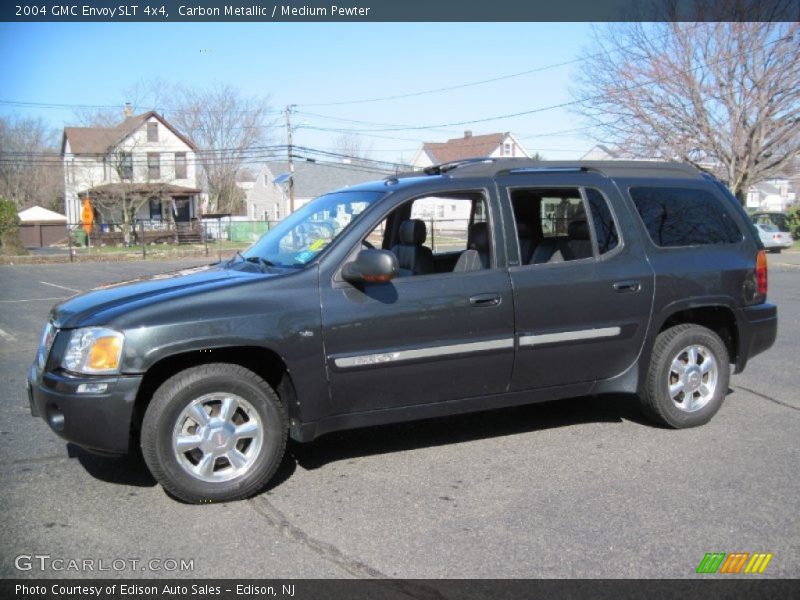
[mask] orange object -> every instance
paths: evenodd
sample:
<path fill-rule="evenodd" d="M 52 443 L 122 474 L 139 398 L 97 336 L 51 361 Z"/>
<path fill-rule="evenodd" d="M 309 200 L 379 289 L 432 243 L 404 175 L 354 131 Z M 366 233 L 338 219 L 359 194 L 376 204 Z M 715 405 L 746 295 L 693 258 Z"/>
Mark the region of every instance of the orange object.
<path fill-rule="evenodd" d="M 118 365 L 121 348 L 121 340 L 115 337 L 105 337 L 97 339 L 92 347 L 88 365 L 91 369 L 98 370 L 115 369 Z"/>
<path fill-rule="evenodd" d="M 756 277 L 759 296 L 766 298 L 768 287 L 768 271 L 767 260 L 765 250 L 761 249 L 757 254 L 756 271 Z"/>
<path fill-rule="evenodd" d="M 83 228 L 87 235 L 90 235 L 93 224 L 94 218 L 94 213 L 89 196 L 84 199 L 81 215 L 81 220 Z"/>

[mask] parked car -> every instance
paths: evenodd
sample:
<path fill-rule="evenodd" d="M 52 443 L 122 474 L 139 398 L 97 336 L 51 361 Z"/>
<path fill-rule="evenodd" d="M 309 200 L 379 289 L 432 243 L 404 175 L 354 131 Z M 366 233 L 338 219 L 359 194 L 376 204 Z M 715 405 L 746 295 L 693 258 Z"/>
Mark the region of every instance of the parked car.
<path fill-rule="evenodd" d="M 643 408 L 655 421 L 676 429 L 702 425 L 718 411 L 727 392 L 731 363 L 737 372 L 775 341 L 778 309 L 767 301 L 767 259 L 744 210 L 720 182 L 686 165 L 645 162 L 538 162 L 525 159 L 489 159 L 451 163 L 326 194 L 289 215 L 248 249 L 219 264 L 98 288 L 53 307 L 27 380 L 31 410 L 62 437 L 94 451 L 119 455 L 139 446 L 153 475 L 169 493 L 191 503 L 247 498 L 267 485 L 282 459 L 288 436 L 303 443 L 331 431 L 588 395 L 629 392 L 640 396 Z M 418 211 L 432 203 L 468 210 L 463 232 L 448 231 L 449 237 L 465 240 L 460 249 L 447 242 L 434 252 L 427 244 L 428 230 Z M 316 222 L 348 215 L 330 235 L 313 236 Z"/>
<path fill-rule="evenodd" d="M 779 252 L 783 249 L 792 247 L 794 241 L 790 233 L 782 231 L 775 225 L 771 223 L 754 223 L 757 229 L 762 243 L 767 250 L 771 252 Z"/>
<path fill-rule="evenodd" d="M 761 224 L 774 225 L 781 232 L 790 232 L 788 213 L 774 211 L 760 211 L 751 214 L 750 217 L 754 224 Z"/>

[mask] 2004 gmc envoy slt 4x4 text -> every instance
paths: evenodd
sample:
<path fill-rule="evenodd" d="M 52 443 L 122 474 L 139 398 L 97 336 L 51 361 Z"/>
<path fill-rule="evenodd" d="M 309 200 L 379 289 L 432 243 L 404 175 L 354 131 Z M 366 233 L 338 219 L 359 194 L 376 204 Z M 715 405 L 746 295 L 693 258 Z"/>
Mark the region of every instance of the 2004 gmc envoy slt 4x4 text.
<path fill-rule="evenodd" d="M 677 429 L 705 424 L 720 408 L 728 387 L 731 363 L 739 373 L 751 357 L 772 346 L 777 330 L 777 307 L 767 302 L 767 266 L 763 247 L 743 209 L 721 182 L 684 164 L 644 162 L 537 162 L 524 159 L 478 159 L 437 166 L 326 194 L 288 216 L 245 251 L 226 262 L 104 287 L 70 298 L 52 309 L 27 381 L 32 411 L 62 437 L 97 453 L 123 454 L 139 445 L 152 475 L 175 497 L 194 503 L 245 498 L 264 488 L 282 460 L 288 437 L 303 442 L 330 431 L 551 400 L 609 393 L 634 393 L 652 419 Z M 429 229 L 431 209 L 441 206 L 465 218 Z"/>

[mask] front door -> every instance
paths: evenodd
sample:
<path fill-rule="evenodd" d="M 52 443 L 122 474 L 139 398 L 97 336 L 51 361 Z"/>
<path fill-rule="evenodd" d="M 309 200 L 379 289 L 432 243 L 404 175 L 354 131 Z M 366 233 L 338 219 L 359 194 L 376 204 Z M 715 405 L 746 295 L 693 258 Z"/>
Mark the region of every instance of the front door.
<path fill-rule="evenodd" d="M 174 200 L 175 211 L 174 216 L 176 222 L 189 222 L 191 217 L 190 210 L 190 199 L 187 197 L 176 197 Z"/>
<path fill-rule="evenodd" d="M 339 414 L 445 402 L 458 399 L 498 394 L 505 391 L 510 380 L 514 354 L 514 313 L 511 283 L 505 264 L 505 255 L 497 256 L 494 232 L 499 219 L 489 219 L 491 259 L 487 267 L 461 272 L 435 272 L 398 278 L 386 283 L 355 286 L 335 278 L 322 279 L 320 287 L 326 358 L 334 414 Z M 488 192 L 475 192 L 475 202 L 486 203 Z M 404 203 L 396 213 L 411 217 L 408 203 Z M 450 231 L 448 239 L 455 245 L 459 234 Z M 463 223 L 463 245 L 466 250 L 467 223 Z M 443 247 L 442 251 L 452 251 L 453 247 Z"/>

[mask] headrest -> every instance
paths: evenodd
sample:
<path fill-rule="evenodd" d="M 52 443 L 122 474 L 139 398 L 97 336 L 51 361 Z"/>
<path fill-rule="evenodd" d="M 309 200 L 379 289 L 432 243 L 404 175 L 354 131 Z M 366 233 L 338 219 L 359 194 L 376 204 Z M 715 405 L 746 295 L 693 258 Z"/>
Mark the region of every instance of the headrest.
<path fill-rule="evenodd" d="M 569 222 L 567 231 L 570 240 L 583 241 L 591 240 L 588 223 L 585 219 L 577 219 Z"/>
<path fill-rule="evenodd" d="M 532 227 L 526 223 L 522 222 L 517 222 L 517 231 L 519 239 L 530 239 L 534 238 L 534 231 Z"/>
<path fill-rule="evenodd" d="M 487 223 L 483 222 L 478 223 L 473 223 L 469 230 L 468 237 L 468 248 L 476 250 L 480 253 L 486 253 L 489 249 L 489 240 Z"/>
<path fill-rule="evenodd" d="M 416 219 L 410 219 L 402 222 L 400 227 L 399 234 L 401 244 L 410 245 L 422 245 L 426 239 L 426 226 L 423 220 Z"/>

